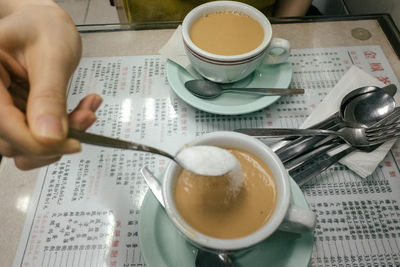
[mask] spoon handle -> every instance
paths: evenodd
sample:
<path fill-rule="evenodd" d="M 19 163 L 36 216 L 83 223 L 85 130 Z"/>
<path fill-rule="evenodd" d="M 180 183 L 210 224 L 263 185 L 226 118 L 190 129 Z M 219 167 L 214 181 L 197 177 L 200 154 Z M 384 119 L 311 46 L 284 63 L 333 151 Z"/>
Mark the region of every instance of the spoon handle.
<path fill-rule="evenodd" d="M 161 150 L 148 146 L 132 142 L 122 140 L 108 137 L 104 136 L 80 131 L 70 128 L 68 133 L 68 137 L 75 139 L 83 143 L 100 146 L 114 148 L 132 150 L 147 152 L 158 154 L 164 156 L 173 160 L 175 160 L 173 156 Z"/>
<path fill-rule="evenodd" d="M 230 88 L 226 89 L 222 89 L 226 92 L 229 91 L 229 92 L 246 93 L 250 93 L 264 95 L 270 96 L 281 95 L 283 95 L 304 94 L 304 89 L 292 89 L 272 88 Z"/>
<path fill-rule="evenodd" d="M 326 137 L 324 136 L 310 137 L 298 137 L 293 140 L 286 138 L 275 144 L 271 146 L 273 150 L 283 162 L 287 161 L 313 149 L 313 147 Z M 337 130 L 341 120 L 339 112 L 337 112 L 332 115 L 326 119 L 307 128 L 310 129 L 324 129 Z"/>
<path fill-rule="evenodd" d="M 304 136 L 327 135 L 339 135 L 337 132 L 329 130 L 319 129 L 308 129 L 276 128 L 243 128 L 241 129 L 237 129 L 234 131 L 252 136 L 275 137 L 281 137 L 300 136 Z"/>
<path fill-rule="evenodd" d="M 162 186 L 160 182 L 148 168 L 149 167 L 145 166 L 140 170 L 142 175 L 145 180 L 146 183 L 149 187 L 151 191 L 156 198 L 163 207 L 165 208 L 165 205 L 162 193 Z"/>
<path fill-rule="evenodd" d="M 321 173 L 347 155 L 357 150 L 355 147 L 349 147 L 345 149 L 336 154 L 321 162 L 316 161 L 316 163 L 311 167 L 303 169 L 301 165 L 289 171 L 289 174 L 299 186 L 301 186 L 305 184 L 312 179 L 312 178 Z"/>

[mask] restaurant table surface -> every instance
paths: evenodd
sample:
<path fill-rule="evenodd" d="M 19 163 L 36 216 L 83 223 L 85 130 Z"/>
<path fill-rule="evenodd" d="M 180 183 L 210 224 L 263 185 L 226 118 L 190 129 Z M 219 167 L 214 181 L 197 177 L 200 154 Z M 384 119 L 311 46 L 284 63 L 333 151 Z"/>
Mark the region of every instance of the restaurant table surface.
<path fill-rule="evenodd" d="M 398 32 L 391 23 L 391 19 L 387 14 L 376 15 L 341 17 L 305 18 L 297 18 L 282 20 L 273 19 L 273 36 L 288 39 L 293 49 L 302 48 L 322 48 L 342 46 L 356 46 L 379 45 L 389 62 L 396 76 L 400 80 L 400 61 L 395 51 L 399 52 L 399 40 Z M 158 24 L 144 25 L 129 25 L 123 24 L 78 26 L 83 42 L 83 57 L 123 56 L 144 55 L 157 55 L 160 48 L 167 42 L 174 30 L 175 24 Z M 11 266 L 16 252 L 39 170 L 23 171 L 18 170 L 11 159 L 3 158 L 0 167 L 0 266 Z M 361 33 L 359 38 L 354 37 L 356 33 Z M 386 35 L 382 29 L 389 30 Z"/>

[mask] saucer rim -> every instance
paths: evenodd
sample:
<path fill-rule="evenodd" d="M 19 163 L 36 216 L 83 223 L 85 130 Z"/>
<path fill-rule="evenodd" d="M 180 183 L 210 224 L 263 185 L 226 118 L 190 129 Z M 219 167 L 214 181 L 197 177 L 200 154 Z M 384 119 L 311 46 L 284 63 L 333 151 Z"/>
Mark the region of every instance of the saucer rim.
<path fill-rule="evenodd" d="M 166 263 L 161 256 L 156 259 L 155 254 L 148 255 L 143 248 L 145 249 L 144 240 L 147 240 L 144 235 L 146 235 L 143 230 L 144 225 L 149 226 L 144 220 L 143 212 L 140 212 L 138 230 L 139 244 L 142 256 L 145 264 L 150 267 L 163 267 L 161 266 L 170 267 Z M 310 244 L 309 247 L 303 246 L 298 245 L 298 250 L 302 250 L 301 253 L 297 253 L 297 255 L 301 255 L 304 261 L 304 267 L 308 266 L 312 255 L 314 244 L 313 231 L 308 233 L 302 233 L 304 241 L 308 240 Z M 290 179 L 291 188 L 292 194 L 292 199 L 291 201 L 300 206 L 309 208 L 308 203 L 303 193 L 300 188 L 291 177 Z M 143 199 L 140 209 L 142 211 L 149 201 L 152 197 L 155 203 L 158 203 L 154 196 L 149 189 Z M 161 211 L 162 213 L 163 209 L 159 204 L 159 206 L 151 207 L 155 214 Z M 296 259 L 296 267 L 303 266 L 303 265 L 299 265 L 301 260 Z M 179 235 L 178 230 L 179 229 L 175 228 L 176 234 Z M 169 217 L 168 216 L 164 210 L 165 216 Z M 303 252 L 307 249 L 308 253 Z M 153 229 L 150 233 L 154 233 Z"/>
<path fill-rule="evenodd" d="M 204 112 L 220 115 L 239 115 L 251 113 L 267 107 L 271 105 L 281 98 L 281 96 L 267 96 L 261 97 L 247 103 L 239 105 L 225 106 L 213 103 L 206 99 L 202 99 L 190 94 L 184 86 L 184 84 L 179 82 L 182 75 L 192 76 L 184 70 L 180 65 L 168 59 L 166 63 L 166 72 L 168 83 L 171 88 L 179 98 L 189 105 Z M 285 75 L 283 85 L 275 86 L 268 85 L 272 88 L 276 87 L 288 88 L 292 79 L 293 73 L 293 68 L 291 62 L 289 61 L 281 64 L 287 65 L 288 69 L 284 71 Z"/>

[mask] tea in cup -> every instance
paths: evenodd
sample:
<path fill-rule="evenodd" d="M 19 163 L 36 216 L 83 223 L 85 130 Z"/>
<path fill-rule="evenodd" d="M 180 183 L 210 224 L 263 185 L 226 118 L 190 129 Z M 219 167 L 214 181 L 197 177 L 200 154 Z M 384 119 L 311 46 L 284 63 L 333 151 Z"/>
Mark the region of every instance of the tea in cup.
<path fill-rule="evenodd" d="M 197 138 L 188 145 L 210 145 L 225 148 L 237 158 L 241 165 L 243 178 L 240 190 L 237 190 L 237 182 L 233 188 L 229 175 L 211 177 L 192 174 L 172 162 L 168 167 L 165 173 L 162 188 L 165 207 L 168 215 L 175 225 L 186 238 L 196 246 L 212 250 L 225 251 L 234 251 L 249 248 L 264 240 L 279 229 L 294 232 L 310 231 L 314 228 L 316 219 L 314 213 L 310 210 L 298 207 L 290 202 L 290 182 L 288 174 L 280 160 L 270 148 L 260 141 L 254 138 L 243 134 L 232 132 L 214 132 Z"/>
<path fill-rule="evenodd" d="M 251 6 L 240 2 L 230 1 L 216 1 L 203 4 L 195 8 L 187 14 L 182 23 L 182 35 L 186 53 L 193 67 L 204 77 L 215 82 L 228 83 L 237 81 L 246 77 L 262 64 L 275 64 L 287 61 L 290 54 L 290 45 L 287 40 L 278 38 L 272 38 L 272 28 L 270 23 L 263 13 Z"/>
<path fill-rule="evenodd" d="M 273 213 L 277 199 L 276 185 L 271 171 L 263 161 L 251 153 L 241 149 L 233 148 L 224 148 L 236 157 L 240 164 L 240 169 L 241 175 L 234 176 L 230 173 L 219 176 L 205 176 L 199 175 L 184 169 L 180 172 L 175 185 L 174 199 L 178 212 L 189 225 L 201 233 L 217 238 L 230 239 L 243 237 L 252 233 L 261 228 Z"/>

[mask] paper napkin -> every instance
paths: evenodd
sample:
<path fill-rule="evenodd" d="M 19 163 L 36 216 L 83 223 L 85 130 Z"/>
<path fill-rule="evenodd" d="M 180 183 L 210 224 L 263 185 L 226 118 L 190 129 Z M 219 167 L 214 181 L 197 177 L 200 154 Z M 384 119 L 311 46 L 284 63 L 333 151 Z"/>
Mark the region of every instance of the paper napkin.
<path fill-rule="evenodd" d="M 300 127 L 302 128 L 306 128 L 321 121 L 338 111 L 341 101 L 345 95 L 351 91 L 364 86 L 374 86 L 383 87 L 386 85 L 356 66 L 352 66 L 339 81 L 335 86 L 319 105 L 315 109 Z M 383 160 L 395 141 L 395 140 L 385 143 L 374 151 L 369 153 L 363 152 L 354 152 L 343 158 L 340 162 L 359 175 L 364 178 L 372 174 L 381 161 Z M 396 103 L 400 103 L 398 99 L 400 94 L 396 93 L 395 97 Z M 331 152 L 332 154 L 338 151 L 339 149 Z"/>
<path fill-rule="evenodd" d="M 172 61 L 179 65 L 185 69 L 195 78 L 201 78 L 200 74 L 197 73 L 191 65 L 189 60 L 187 56 L 186 55 L 182 37 L 181 30 L 181 26 L 180 24 L 166 44 L 159 50 L 159 54 Z"/>

